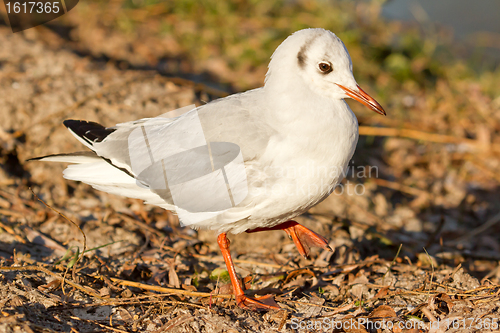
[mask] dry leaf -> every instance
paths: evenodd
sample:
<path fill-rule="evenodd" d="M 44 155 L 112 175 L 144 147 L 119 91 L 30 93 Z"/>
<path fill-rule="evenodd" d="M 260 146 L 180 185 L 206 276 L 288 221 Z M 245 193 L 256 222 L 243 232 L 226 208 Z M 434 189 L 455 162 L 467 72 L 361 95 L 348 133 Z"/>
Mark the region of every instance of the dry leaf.
<path fill-rule="evenodd" d="M 383 288 L 379 290 L 375 296 L 375 298 L 380 298 L 386 296 L 388 293 L 389 287 L 383 287 Z"/>
<path fill-rule="evenodd" d="M 286 284 L 292 279 L 299 275 L 305 274 L 309 275 L 313 277 L 316 277 L 316 275 L 310 270 L 306 268 L 302 269 L 301 269 L 293 271 L 287 276 L 284 282 L 284 284 Z"/>
<path fill-rule="evenodd" d="M 368 316 L 369 320 L 373 322 L 379 322 L 381 321 L 383 323 L 379 323 L 381 327 L 384 327 L 386 323 L 390 321 L 392 322 L 394 321 L 399 322 L 399 318 L 393 308 L 387 305 L 381 305 L 372 311 Z M 398 325 L 392 325 L 393 331 L 395 333 L 399 333 L 401 330 Z"/>
<path fill-rule="evenodd" d="M 126 322 L 132 321 L 133 319 L 132 314 L 131 316 L 130 312 L 123 308 L 120 308 L 118 311 L 119 314 L 122 320 Z"/>
<path fill-rule="evenodd" d="M 368 316 L 370 318 L 398 318 L 396 313 L 393 308 L 387 305 L 381 305 L 372 311 Z"/>
<path fill-rule="evenodd" d="M 454 305 L 452 300 L 448 295 L 444 293 L 440 293 L 440 294 L 435 295 L 429 299 L 429 308 L 434 311 L 438 310 L 442 312 L 443 313 L 449 314 L 450 313 L 453 306 Z"/>
<path fill-rule="evenodd" d="M 169 270 L 169 274 L 168 272 L 169 278 L 169 284 L 175 287 L 176 288 L 180 288 L 180 282 L 177 274 L 173 265 L 172 265 Z"/>
<path fill-rule="evenodd" d="M 183 284 L 181 285 L 182 289 L 190 291 L 197 291 L 197 288 L 196 287 L 192 285 Z"/>
<path fill-rule="evenodd" d="M 44 292 L 49 292 L 56 289 L 60 286 L 61 282 L 61 280 L 57 279 L 55 279 L 50 282 L 46 284 L 38 286 L 37 289 Z"/>
<path fill-rule="evenodd" d="M 104 287 L 99 290 L 99 293 L 101 297 L 105 297 L 110 296 L 110 289 L 108 287 Z"/>

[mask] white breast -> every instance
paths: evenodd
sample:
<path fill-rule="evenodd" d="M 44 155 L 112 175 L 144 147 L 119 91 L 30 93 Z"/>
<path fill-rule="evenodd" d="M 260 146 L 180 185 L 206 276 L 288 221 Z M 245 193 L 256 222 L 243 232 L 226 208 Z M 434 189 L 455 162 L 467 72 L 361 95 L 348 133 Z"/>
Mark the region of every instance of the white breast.
<path fill-rule="evenodd" d="M 231 231 L 235 233 L 258 227 L 271 227 L 301 214 L 327 197 L 344 177 L 346 169 L 355 149 L 358 138 L 358 124 L 355 116 L 344 101 L 340 100 L 335 102 L 330 109 L 322 110 L 315 117 L 282 124 L 281 135 L 272 138 L 263 157 L 253 165 L 249 165 L 248 176 L 249 186 L 251 195 L 254 199 L 251 216 L 243 221 L 231 223 Z"/>

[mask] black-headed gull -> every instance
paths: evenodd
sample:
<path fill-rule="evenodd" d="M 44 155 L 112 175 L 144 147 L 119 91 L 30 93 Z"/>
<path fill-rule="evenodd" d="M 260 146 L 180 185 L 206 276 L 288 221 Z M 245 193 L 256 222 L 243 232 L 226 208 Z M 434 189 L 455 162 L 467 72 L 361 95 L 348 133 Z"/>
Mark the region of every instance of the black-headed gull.
<path fill-rule="evenodd" d="M 210 102 L 175 118 L 158 117 L 120 124 L 107 128 L 92 122 L 69 120 L 63 122 L 75 137 L 93 151 L 89 152 L 54 155 L 38 158 L 45 161 L 71 162 L 64 172 L 65 178 L 84 182 L 99 190 L 134 198 L 177 212 L 182 224 L 197 228 L 215 229 L 219 234 L 218 240 L 231 280 L 237 304 L 243 308 L 264 309 L 280 309 L 271 296 L 252 298 L 246 296 L 237 277 L 231 257 L 226 233 L 254 232 L 283 229 L 292 239 L 302 255 L 307 256 L 312 245 L 330 250 L 326 239 L 292 220 L 327 197 L 342 179 L 358 140 L 358 120 L 343 99 L 349 97 L 355 99 L 379 114 L 386 114 L 382 107 L 358 86 L 353 76 L 351 59 L 342 41 L 332 32 L 322 29 L 305 29 L 292 34 L 276 50 L 272 56 L 263 87 Z"/>

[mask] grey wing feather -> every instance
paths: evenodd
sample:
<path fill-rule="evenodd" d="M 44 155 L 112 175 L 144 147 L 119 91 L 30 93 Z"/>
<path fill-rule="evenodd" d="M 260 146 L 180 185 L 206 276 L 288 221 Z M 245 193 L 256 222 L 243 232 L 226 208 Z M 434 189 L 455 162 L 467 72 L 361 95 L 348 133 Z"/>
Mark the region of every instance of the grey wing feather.
<path fill-rule="evenodd" d="M 209 215 L 229 223 L 248 217 L 253 206 L 253 198 L 246 198 L 241 205 L 230 210 L 217 217 L 217 212 L 225 211 L 220 206 L 222 199 L 211 198 L 212 193 L 227 193 L 226 185 L 228 181 L 241 179 L 241 175 L 228 173 L 227 167 L 219 169 L 222 164 L 210 155 L 210 147 L 215 148 L 212 144 L 227 143 L 218 152 L 220 158 L 229 161 L 235 156 L 229 147 L 237 146 L 241 152 L 240 157 L 243 170 L 250 164 L 260 163 L 258 158 L 264 153 L 272 135 L 277 133 L 262 121 L 265 110 L 258 107 L 257 101 L 261 90 L 257 89 L 206 104 L 175 118 L 157 117 L 119 124 L 111 128 L 106 128 L 98 124 L 84 121 L 66 121 L 65 125 L 81 142 L 94 151 L 97 156 L 88 155 L 48 157 L 44 160 L 75 162 L 79 164 L 69 166 L 65 171 L 65 178 L 82 181 L 106 192 L 142 199 L 149 203 L 171 210 L 197 212 L 201 212 L 204 220 Z M 199 187 L 186 186 L 184 181 L 189 180 L 196 182 L 195 174 L 202 178 L 208 174 L 226 178 L 223 182 L 203 180 Z M 199 200 L 186 200 L 186 206 L 179 206 L 172 195 L 172 186 L 176 186 L 176 194 L 186 198 L 194 198 Z M 242 198 L 248 193 L 247 189 L 238 195 Z M 234 193 L 233 200 L 239 193 Z"/>

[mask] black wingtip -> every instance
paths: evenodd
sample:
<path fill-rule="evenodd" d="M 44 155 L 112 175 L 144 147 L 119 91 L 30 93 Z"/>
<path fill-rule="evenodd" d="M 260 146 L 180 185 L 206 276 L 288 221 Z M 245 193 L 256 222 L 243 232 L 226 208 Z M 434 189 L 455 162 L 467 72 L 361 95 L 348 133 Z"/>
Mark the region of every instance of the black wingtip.
<path fill-rule="evenodd" d="M 65 153 L 57 154 L 53 154 L 37 157 L 30 158 L 26 160 L 26 162 L 33 161 L 38 161 L 53 157 L 64 157 L 83 156 L 93 157 L 97 156 L 95 152 L 89 151 L 80 151 L 82 152 Z"/>
<path fill-rule="evenodd" d="M 63 124 L 77 135 L 85 140 L 91 144 L 98 142 L 102 142 L 107 136 L 115 131 L 115 129 L 105 127 L 98 123 L 89 121 L 68 119 L 68 120 L 63 121 Z"/>
<path fill-rule="evenodd" d="M 47 156 L 42 156 L 40 157 L 35 157 L 27 159 L 26 162 L 35 161 L 43 159 L 43 158 Z"/>

